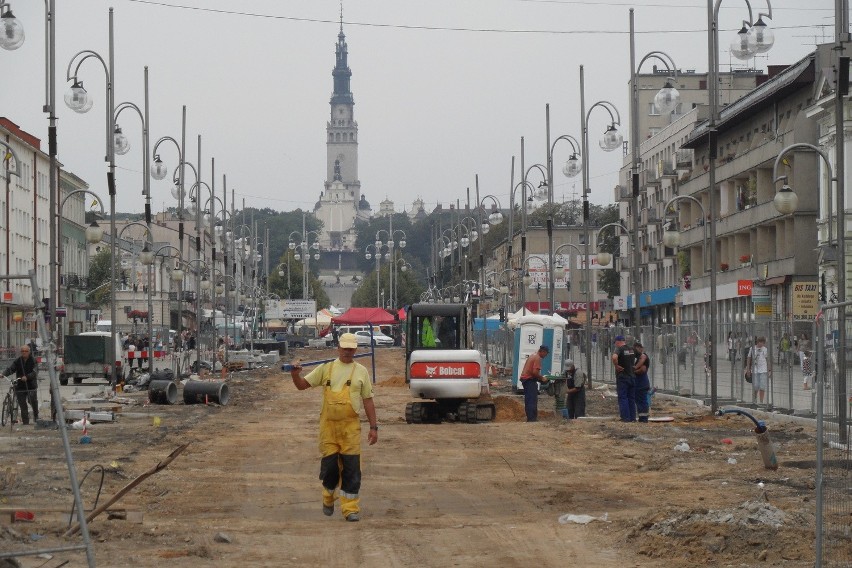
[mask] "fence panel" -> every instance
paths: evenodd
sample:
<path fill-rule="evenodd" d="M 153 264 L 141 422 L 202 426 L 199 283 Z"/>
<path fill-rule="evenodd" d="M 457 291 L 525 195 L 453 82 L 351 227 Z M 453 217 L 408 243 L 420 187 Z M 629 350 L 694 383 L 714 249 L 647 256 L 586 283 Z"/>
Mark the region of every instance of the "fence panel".
<path fill-rule="evenodd" d="M 817 499 L 816 524 L 816 567 L 829 567 L 852 566 L 852 550 L 849 543 L 852 537 L 849 520 L 852 516 L 852 456 L 850 452 L 850 414 L 852 410 L 852 391 L 849 371 L 852 367 L 852 353 L 848 347 L 852 336 L 852 314 L 847 306 L 823 306 L 822 317 L 817 318 L 814 330 L 816 363 L 813 390 L 816 394 L 817 412 L 817 462 L 816 477 Z M 840 345 L 838 331 L 845 320 L 846 349 Z M 845 373 L 840 372 L 838 361 L 845 361 Z"/>

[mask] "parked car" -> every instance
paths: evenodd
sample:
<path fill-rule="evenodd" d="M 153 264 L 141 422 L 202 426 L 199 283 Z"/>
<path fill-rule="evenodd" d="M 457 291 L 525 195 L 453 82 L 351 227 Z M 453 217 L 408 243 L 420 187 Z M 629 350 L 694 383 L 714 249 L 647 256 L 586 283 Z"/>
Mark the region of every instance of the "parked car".
<path fill-rule="evenodd" d="M 392 338 L 378 331 L 372 332 L 373 344 L 375 346 L 393 346 L 394 342 Z M 355 332 L 357 342 L 359 346 L 370 346 L 371 333 L 368 329 Z"/>

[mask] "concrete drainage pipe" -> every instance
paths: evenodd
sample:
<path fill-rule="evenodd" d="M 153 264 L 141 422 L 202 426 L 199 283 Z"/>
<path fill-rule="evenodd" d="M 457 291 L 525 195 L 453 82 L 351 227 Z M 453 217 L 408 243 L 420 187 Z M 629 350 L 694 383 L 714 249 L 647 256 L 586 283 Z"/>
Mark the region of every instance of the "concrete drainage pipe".
<path fill-rule="evenodd" d="M 210 381 L 196 381 L 190 380 L 185 383 L 183 393 L 184 404 L 191 404 L 213 402 L 222 405 L 227 405 L 230 397 L 228 385 L 224 382 Z"/>
<path fill-rule="evenodd" d="M 149 384 L 149 401 L 153 404 L 165 404 L 172 405 L 177 402 L 177 386 L 174 381 L 168 380 L 152 380 Z"/>

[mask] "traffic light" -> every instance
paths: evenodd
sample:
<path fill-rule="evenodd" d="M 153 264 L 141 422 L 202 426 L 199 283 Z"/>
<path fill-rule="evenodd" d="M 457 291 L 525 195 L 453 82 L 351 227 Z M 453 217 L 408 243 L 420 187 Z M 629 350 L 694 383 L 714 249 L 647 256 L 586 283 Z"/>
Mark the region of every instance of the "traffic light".
<path fill-rule="evenodd" d="M 499 307 L 499 321 L 504 323 L 506 314 L 505 313 L 505 308 L 501 307 L 500 309 Z"/>

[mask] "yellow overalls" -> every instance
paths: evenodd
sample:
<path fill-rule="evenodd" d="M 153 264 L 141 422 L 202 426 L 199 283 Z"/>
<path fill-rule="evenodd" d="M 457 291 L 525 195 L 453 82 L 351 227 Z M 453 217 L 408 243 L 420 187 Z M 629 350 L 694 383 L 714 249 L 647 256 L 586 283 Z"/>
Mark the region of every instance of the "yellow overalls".
<path fill-rule="evenodd" d="M 323 380 L 324 389 L 323 404 L 320 416 L 320 444 L 321 460 L 320 477 L 323 486 L 322 497 L 324 506 L 333 506 L 337 487 L 340 486 L 341 511 L 344 517 L 359 512 L 359 493 L 361 481 L 360 460 L 360 449 L 361 429 L 359 417 L 352 405 L 350 394 L 352 379 L 357 366 L 353 363 L 350 375 L 341 391 L 333 392 L 331 386 L 331 374 L 336 360 L 329 364 Z"/>

